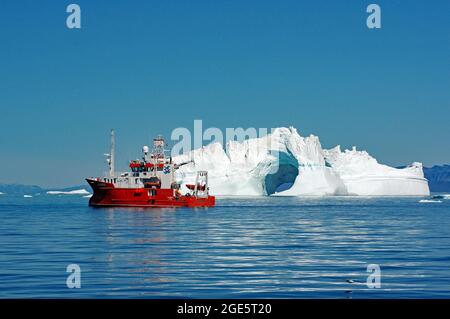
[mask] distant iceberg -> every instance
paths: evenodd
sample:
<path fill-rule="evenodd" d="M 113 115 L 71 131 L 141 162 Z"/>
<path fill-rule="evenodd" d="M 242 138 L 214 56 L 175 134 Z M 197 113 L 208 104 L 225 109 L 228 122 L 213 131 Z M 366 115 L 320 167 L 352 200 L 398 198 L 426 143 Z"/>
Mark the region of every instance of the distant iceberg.
<path fill-rule="evenodd" d="M 420 203 L 442 203 L 442 201 L 440 200 L 435 200 L 423 199 L 418 202 Z"/>
<path fill-rule="evenodd" d="M 421 163 L 414 163 L 402 170 L 380 164 L 365 151 L 349 150 L 342 151 L 339 146 L 329 150 L 323 149 L 317 136 L 301 137 L 295 128 L 275 128 L 271 134 L 258 138 L 242 141 L 229 141 L 224 148 L 221 143 L 213 143 L 185 154 L 173 157 L 176 164 L 191 160 L 195 162 L 182 166 L 177 172 L 177 179 L 183 183 L 194 183 L 197 170 L 209 170 L 210 192 L 215 195 L 261 195 L 294 196 L 311 195 L 315 196 L 332 195 L 399 196 L 426 196 L 430 194 L 427 180 L 425 180 Z"/>
<path fill-rule="evenodd" d="M 34 196 L 30 195 L 23 195 L 24 198 L 31 198 Z"/>
<path fill-rule="evenodd" d="M 47 191 L 46 193 L 50 195 L 90 195 L 90 194 L 87 190 L 83 189 L 78 189 L 80 190 L 64 191 Z"/>
<path fill-rule="evenodd" d="M 0 192 L 0 195 L 4 195 L 6 193 Z"/>

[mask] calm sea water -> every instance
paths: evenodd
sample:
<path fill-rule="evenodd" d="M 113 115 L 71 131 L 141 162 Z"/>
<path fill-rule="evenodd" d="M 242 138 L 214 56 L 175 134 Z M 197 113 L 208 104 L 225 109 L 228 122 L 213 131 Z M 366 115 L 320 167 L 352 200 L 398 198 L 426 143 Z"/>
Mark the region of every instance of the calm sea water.
<path fill-rule="evenodd" d="M 358 197 L 320 198 L 218 198 L 216 208 L 202 209 L 95 209 L 87 207 L 88 199 L 80 196 L 58 195 L 43 195 L 26 198 L 0 194 L 0 298 L 47 297 L 78 298 L 157 297 L 229 298 L 450 298 L 450 200 L 443 199 L 441 203 L 419 203 L 420 198 L 362 198 Z M 66 266 L 75 263 L 81 267 L 81 289 L 69 289 L 66 285 Z M 381 269 L 381 288 L 369 289 L 366 284 L 368 264 L 378 264 Z"/>

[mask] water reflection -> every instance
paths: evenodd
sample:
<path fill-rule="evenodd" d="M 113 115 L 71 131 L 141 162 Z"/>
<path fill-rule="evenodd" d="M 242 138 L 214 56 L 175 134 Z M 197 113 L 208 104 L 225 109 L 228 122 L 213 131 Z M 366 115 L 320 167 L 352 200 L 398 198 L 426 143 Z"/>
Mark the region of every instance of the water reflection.
<path fill-rule="evenodd" d="M 64 198 L 46 202 L 41 197 L 39 206 L 21 206 L 16 203 L 0 207 L 3 222 L 0 226 L 0 264 L 3 274 L 1 296 L 19 296 L 24 293 L 44 296 L 111 297 L 245 297 L 319 297 L 334 298 L 443 296 L 450 285 L 448 273 L 450 246 L 448 203 L 430 210 L 412 199 L 336 198 L 276 198 L 220 198 L 216 208 L 202 209 L 156 209 L 130 208 L 90 209 L 81 201 L 64 202 Z M 65 290 L 65 265 L 72 262 L 79 263 L 83 270 L 83 289 L 77 292 Z M 369 263 L 381 264 L 382 272 L 382 289 L 372 290 L 365 285 L 367 275 L 366 268 Z M 52 283 L 42 291 L 42 280 Z M 32 211 L 27 217 L 18 212 Z M 27 274 L 34 274 L 28 280 Z"/>

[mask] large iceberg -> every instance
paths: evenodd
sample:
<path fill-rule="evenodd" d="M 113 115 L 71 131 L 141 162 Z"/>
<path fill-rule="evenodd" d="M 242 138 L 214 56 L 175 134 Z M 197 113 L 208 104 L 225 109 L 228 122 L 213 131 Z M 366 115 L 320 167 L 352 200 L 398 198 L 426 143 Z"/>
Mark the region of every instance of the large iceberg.
<path fill-rule="evenodd" d="M 317 136 L 301 137 L 294 127 L 288 128 L 275 128 L 269 135 L 243 141 L 229 141 L 224 147 L 219 143 L 213 143 L 185 154 L 174 157 L 176 163 L 192 161 L 192 163 L 182 166 L 177 172 L 177 179 L 182 183 L 194 183 L 197 170 L 208 170 L 210 190 L 213 195 L 261 195 L 294 196 L 310 195 L 317 196 L 329 195 L 416 196 L 429 195 L 428 183 L 423 174 L 422 164 L 414 163 L 402 170 L 380 164 L 365 151 L 349 150 L 341 151 L 339 146 L 329 150 L 323 149 Z"/>

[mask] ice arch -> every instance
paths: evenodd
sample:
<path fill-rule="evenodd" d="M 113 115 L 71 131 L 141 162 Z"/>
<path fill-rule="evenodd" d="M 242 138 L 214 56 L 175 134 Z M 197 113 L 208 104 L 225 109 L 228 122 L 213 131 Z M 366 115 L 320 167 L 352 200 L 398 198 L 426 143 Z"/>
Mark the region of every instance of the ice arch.
<path fill-rule="evenodd" d="M 268 196 L 269 195 L 289 189 L 294 183 L 299 173 L 299 164 L 295 157 L 292 154 L 283 152 L 278 152 L 274 154 L 278 159 L 278 169 L 275 169 L 275 171 L 266 175 L 264 179 L 264 188 Z"/>

